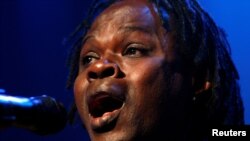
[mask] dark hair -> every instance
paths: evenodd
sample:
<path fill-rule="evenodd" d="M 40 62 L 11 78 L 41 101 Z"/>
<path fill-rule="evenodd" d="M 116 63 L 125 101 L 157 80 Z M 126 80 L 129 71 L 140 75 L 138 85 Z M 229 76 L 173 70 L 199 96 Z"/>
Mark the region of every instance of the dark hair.
<path fill-rule="evenodd" d="M 198 129 L 201 124 L 203 127 L 205 122 L 207 126 L 212 125 L 240 125 L 244 124 L 244 110 L 240 94 L 238 82 L 239 76 L 230 55 L 230 47 L 226 38 L 225 34 L 222 29 L 217 26 L 211 18 L 199 5 L 196 0 L 149 0 L 156 6 L 163 25 L 166 29 L 170 29 L 175 35 L 177 37 L 175 47 L 181 57 L 182 62 L 184 66 L 189 66 L 192 70 L 194 77 L 194 89 L 197 90 L 202 88 L 206 82 L 210 82 L 213 86 L 209 89 L 194 93 L 194 121 Z M 82 40 L 94 19 L 106 8 L 118 0 L 94 0 L 91 8 L 86 19 L 79 25 L 73 34 L 74 42 L 69 63 L 70 72 L 68 82 L 68 87 L 71 87 L 77 75 L 78 71 L 79 54 L 82 46 Z M 171 22 L 168 21 L 170 17 Z"/>

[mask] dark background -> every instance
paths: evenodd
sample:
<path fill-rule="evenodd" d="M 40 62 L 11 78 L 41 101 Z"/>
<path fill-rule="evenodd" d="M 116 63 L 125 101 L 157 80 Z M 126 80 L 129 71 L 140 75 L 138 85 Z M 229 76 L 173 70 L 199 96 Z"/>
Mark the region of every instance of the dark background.
<path fill-rule="evenodd" d="M 83 19 L 90 3 L 83 0 L 0 0 L 0 88 L 5 89 L 7 94 L 15 96 L 24 96 L 22 97 L 38 96 L 45 94 L 54 97 L 63 103 L 68 110 L 73 100 L 72 90 L 65 89 L 68 71 L 66 65 L 66 61 L 69 49 L 69 46 L 65 46 L 63 42 Z M 215 20 L 219 26 L 223 27 L 227 33 L 232 50 L 232 57 L 239 71 L 241 79 L 240 82 L 245 109 L 245 119 L 247 124 L 250 124 L 250 110 L 249 106 L 250 99 L 249 92 L 250 76 L 249 72 L 250 64 L 250 51 L 249 47 L 250 43 L 250 9 L 250 2 L 246 0 L 240 1 L 237 3 L 233 0 L 198 0 L 201 4 Z M 68 125 L 65 129 L 58 133 L 52 135 L 44 136 L 37 135 L 29 131 L 18 128 L 8 128 L 0 129 L 0 141 L 53 141 L 57 140 L 64 141 L 83 140 L 88 140 L 85 130 L 84 130 L 81 125 L 79 120 L 72 126 Z"/>

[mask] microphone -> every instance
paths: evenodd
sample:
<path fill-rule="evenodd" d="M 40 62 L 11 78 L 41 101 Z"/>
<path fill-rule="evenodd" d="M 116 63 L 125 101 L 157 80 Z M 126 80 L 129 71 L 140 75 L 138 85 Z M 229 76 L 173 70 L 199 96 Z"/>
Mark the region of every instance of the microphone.
<path fill-rule="evenodd" d="M 14 126 L 27 129 L 37 134 L 41 135 L 45 135 L 52 134 L 58 132 L 63 129 L 66 125 L 67 118 L 67 114 L 66 110 L 62 104 L 62 103 L 56 101 L 54 98 L 44 95 L 36 97 L 24 98 L 26 97 L 17 97 L 5 95 L 0 95 L 0 127 Z"/>

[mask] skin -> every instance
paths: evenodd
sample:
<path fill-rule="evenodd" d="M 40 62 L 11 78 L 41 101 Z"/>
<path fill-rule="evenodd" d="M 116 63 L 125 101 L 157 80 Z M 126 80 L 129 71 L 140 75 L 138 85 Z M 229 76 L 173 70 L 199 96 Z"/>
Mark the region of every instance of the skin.
<path fill-rule="evenodd" d="M 189 76 L 178 70 L 178 56 L 174 48 L 174 35 L 163 28 L 161 22 L 154 5 L 143 0 L 134 1 L 130 0 L 125 0 L 112 5 L 102 12 L 96 19 L 85 37 L 80 55 L 79 66 L 79 72 L 74 85 L 75 102 L 79 113 L 88 133 L 92 141 L 123 141 L 159 139 L 165 140 L 166 136 L 177 139 L 185 136 L 184 132 L 188 126 L 184 125 L 188 123 L 188 113 L 190 106 L 190 85 L 192 80 Z M 104 100 L 109 98 L 113 99 L 108 103 L 117 102 L 121 103 L 117 107 L 98 114 L 93 114 L 97 107 L 105 107 Z"/>

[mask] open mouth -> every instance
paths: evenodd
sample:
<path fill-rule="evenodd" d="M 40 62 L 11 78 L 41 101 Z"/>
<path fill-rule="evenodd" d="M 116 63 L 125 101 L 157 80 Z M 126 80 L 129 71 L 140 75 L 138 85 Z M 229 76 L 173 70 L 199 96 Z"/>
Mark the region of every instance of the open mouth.
<path fill-rule="evenodd" d="M 98 117 L 102 117 L 105 113 L 114 111 L 121 108 L 123 104 L 123 100 L 119 98 L 111 96 L 111 95 L 104 92 L 100 93 L 99 92 L 96 96 L 92 97 L 89 101 L 89 111 L 92 117 L 96 118 Z"/>

